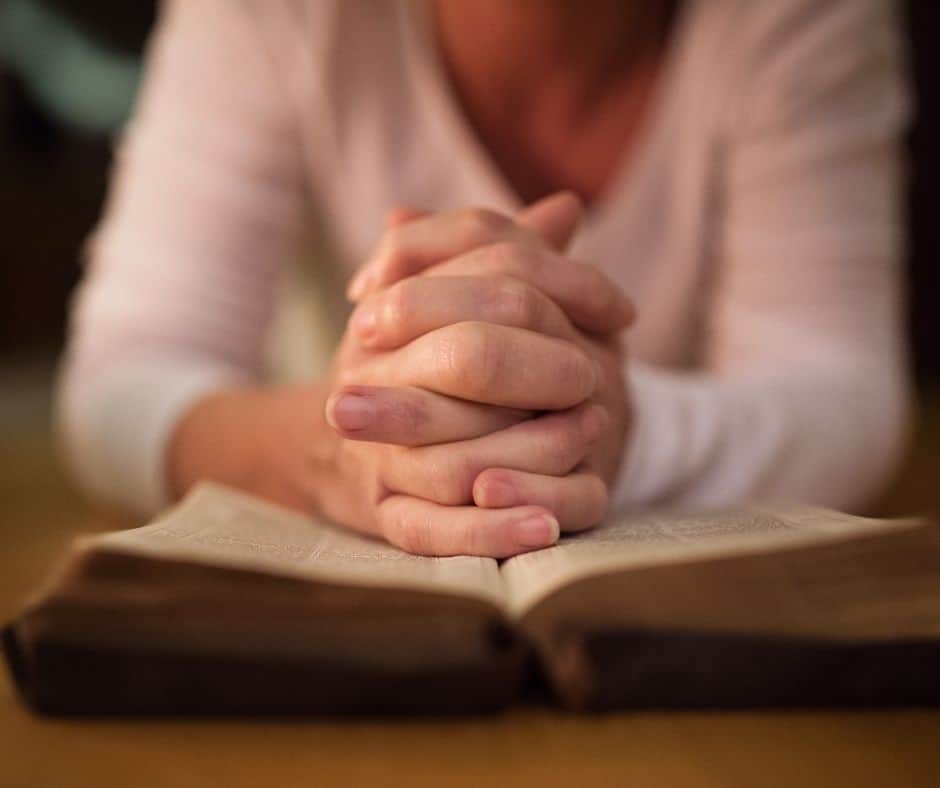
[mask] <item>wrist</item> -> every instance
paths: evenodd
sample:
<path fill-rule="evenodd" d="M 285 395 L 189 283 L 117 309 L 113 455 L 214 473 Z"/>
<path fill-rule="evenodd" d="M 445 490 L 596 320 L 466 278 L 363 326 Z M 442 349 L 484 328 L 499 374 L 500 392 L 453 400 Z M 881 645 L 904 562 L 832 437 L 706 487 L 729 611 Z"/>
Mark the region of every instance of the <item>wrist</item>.
<path fill-rule="evenodd" d="M 289 507 L 308 512 L 322 510 L 324 495 L 332 486 L 338 440 L 323 418 L 324 393 L 316 383 L 300 387 L 280 388 L 244 388 L 217 392 L 197 402 L 180 420 L 170 441 L 166 471 L 172 495 L 178 499 L 200 480 L 211 480 L 241 489 Z"/>

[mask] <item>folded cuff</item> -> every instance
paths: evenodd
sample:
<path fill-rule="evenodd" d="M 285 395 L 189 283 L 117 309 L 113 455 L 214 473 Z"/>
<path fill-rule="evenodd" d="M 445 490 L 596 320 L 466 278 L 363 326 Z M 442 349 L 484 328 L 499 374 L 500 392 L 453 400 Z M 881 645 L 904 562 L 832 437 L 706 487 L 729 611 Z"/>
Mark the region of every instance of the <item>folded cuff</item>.
<path fill-rule="evenodd" d="M 67 460 L 78 482 L 91 495 L 142 515 L 152 515 L 167 505 L 170 499 L 166 468 L 166 454 L 173 429 L 187 410 L 209 394 L 246 381 L 246 374 L 230 367 L 208 364 L 204 361 L 148 360 L 113 367 L 105 373 L 78 377 L 67 373 L 59 410 Z"/>

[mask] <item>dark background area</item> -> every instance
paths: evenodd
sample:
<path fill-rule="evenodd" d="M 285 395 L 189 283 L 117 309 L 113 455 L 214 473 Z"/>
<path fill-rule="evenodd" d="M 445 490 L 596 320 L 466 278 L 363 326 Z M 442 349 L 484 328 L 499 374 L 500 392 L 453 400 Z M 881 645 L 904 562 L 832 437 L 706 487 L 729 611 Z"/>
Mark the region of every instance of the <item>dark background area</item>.
<path fill-rule="evenodd" d="M 909 140 L 912 178 L 910 200 L 911 243 L 909 260 L 911 303 L 911 323 L 915 368 L 922 383 L 936 383 L 940 377 L 940 284 L 940 276 L 935 261 L 940 253 L 940 149 L 940 120 L 938 116 L 938 87 L 936 75 L 940 72 L 940 6 L 932 0 L 910 0 L 907 5 L 913 77 L 917 100 L 917 116 Z"/>
<path fill-rule="evenodd" d="M 27 358 L 53 358 L 63 343 L 67 297 L 77 278 L 82 244 L 101 210 L 115 129 L 90 130 L 76 128 L 37 101 L 27 81 L 17 70 L 0 62 L 0 214 L 3 218 L 0 236 L 0 291 L 5 299 L 0 314 L 0 360 L 18 363 Z M 935 74 L 940 72 L 938 7 L 936 2 L 913 0 L 907 3 L 907 20 L 911 38 L 913 75 L 918 99 L 918 115 L 910 137 L 911 169 L 910 327 L 918 380 L 924 388 L 940 381 L 940 316 L 936 307 L 940 277 L 934 261 L 940 251 L 940 218 L 937 213 L 940 172 Z M 43 7 L 53 10 L 106 53 L 123 57 L 140 55 L 154 17 L 154 3 L 113 0 L 44 0 Z"/>

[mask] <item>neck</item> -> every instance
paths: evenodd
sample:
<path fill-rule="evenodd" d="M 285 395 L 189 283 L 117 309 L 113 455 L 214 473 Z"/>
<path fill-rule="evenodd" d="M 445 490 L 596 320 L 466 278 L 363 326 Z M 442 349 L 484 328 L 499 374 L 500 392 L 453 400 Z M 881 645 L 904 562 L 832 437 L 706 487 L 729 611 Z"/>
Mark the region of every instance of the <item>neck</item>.
<path fill-rule="evenodd" d="M 593 93 L 615 80 L 632 64 L 645 58 L 662 43 L 664 9 L 669 3 L 593 0 L 586 6 L 566 0 L 475 0 L 468 2 L 433 0 L 437 26 L 445 58 L 456 72 L 476 78 L 509 94 L 530 90 L 535 77 L 541 84 L 562 82 L 584 93 Z"/>

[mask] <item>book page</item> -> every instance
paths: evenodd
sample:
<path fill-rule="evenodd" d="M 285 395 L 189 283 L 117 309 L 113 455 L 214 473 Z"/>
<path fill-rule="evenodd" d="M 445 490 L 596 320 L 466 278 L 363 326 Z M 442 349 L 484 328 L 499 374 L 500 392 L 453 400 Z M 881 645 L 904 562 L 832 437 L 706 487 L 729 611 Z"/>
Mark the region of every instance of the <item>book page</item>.
<path fill-rule="evenodd" d="M 215 484 L 201 484 L 179 504 L 149 526 L 85 538 L 85 548 L 103 548 L 139 555 L 265 572 L 270 574 L 356 587 L 395 588 L 451 594 L 483 600 L 504 607 L 503 583 L 495 559 L 471 557 L 430 558 L 411 555 L 394 547 Z"/>
<path fill-rule="evenodd" d="M 518 616 L 555 591 L 582 578 L 611 571 L 800 547 L 805 545 L 849 539 L 867 532 L 921 525 L 917 520 L 877 520 L 851 516 L 820 508 L 803 506 L 777 509 L 758 507 L 728 511 L 700 512 L 655 512 L 614 514 L 596 529 L 564 537 L 554 547 L 514 557 L 503 564 L 501 571 L 506 582 L 510 611 Z"/>

